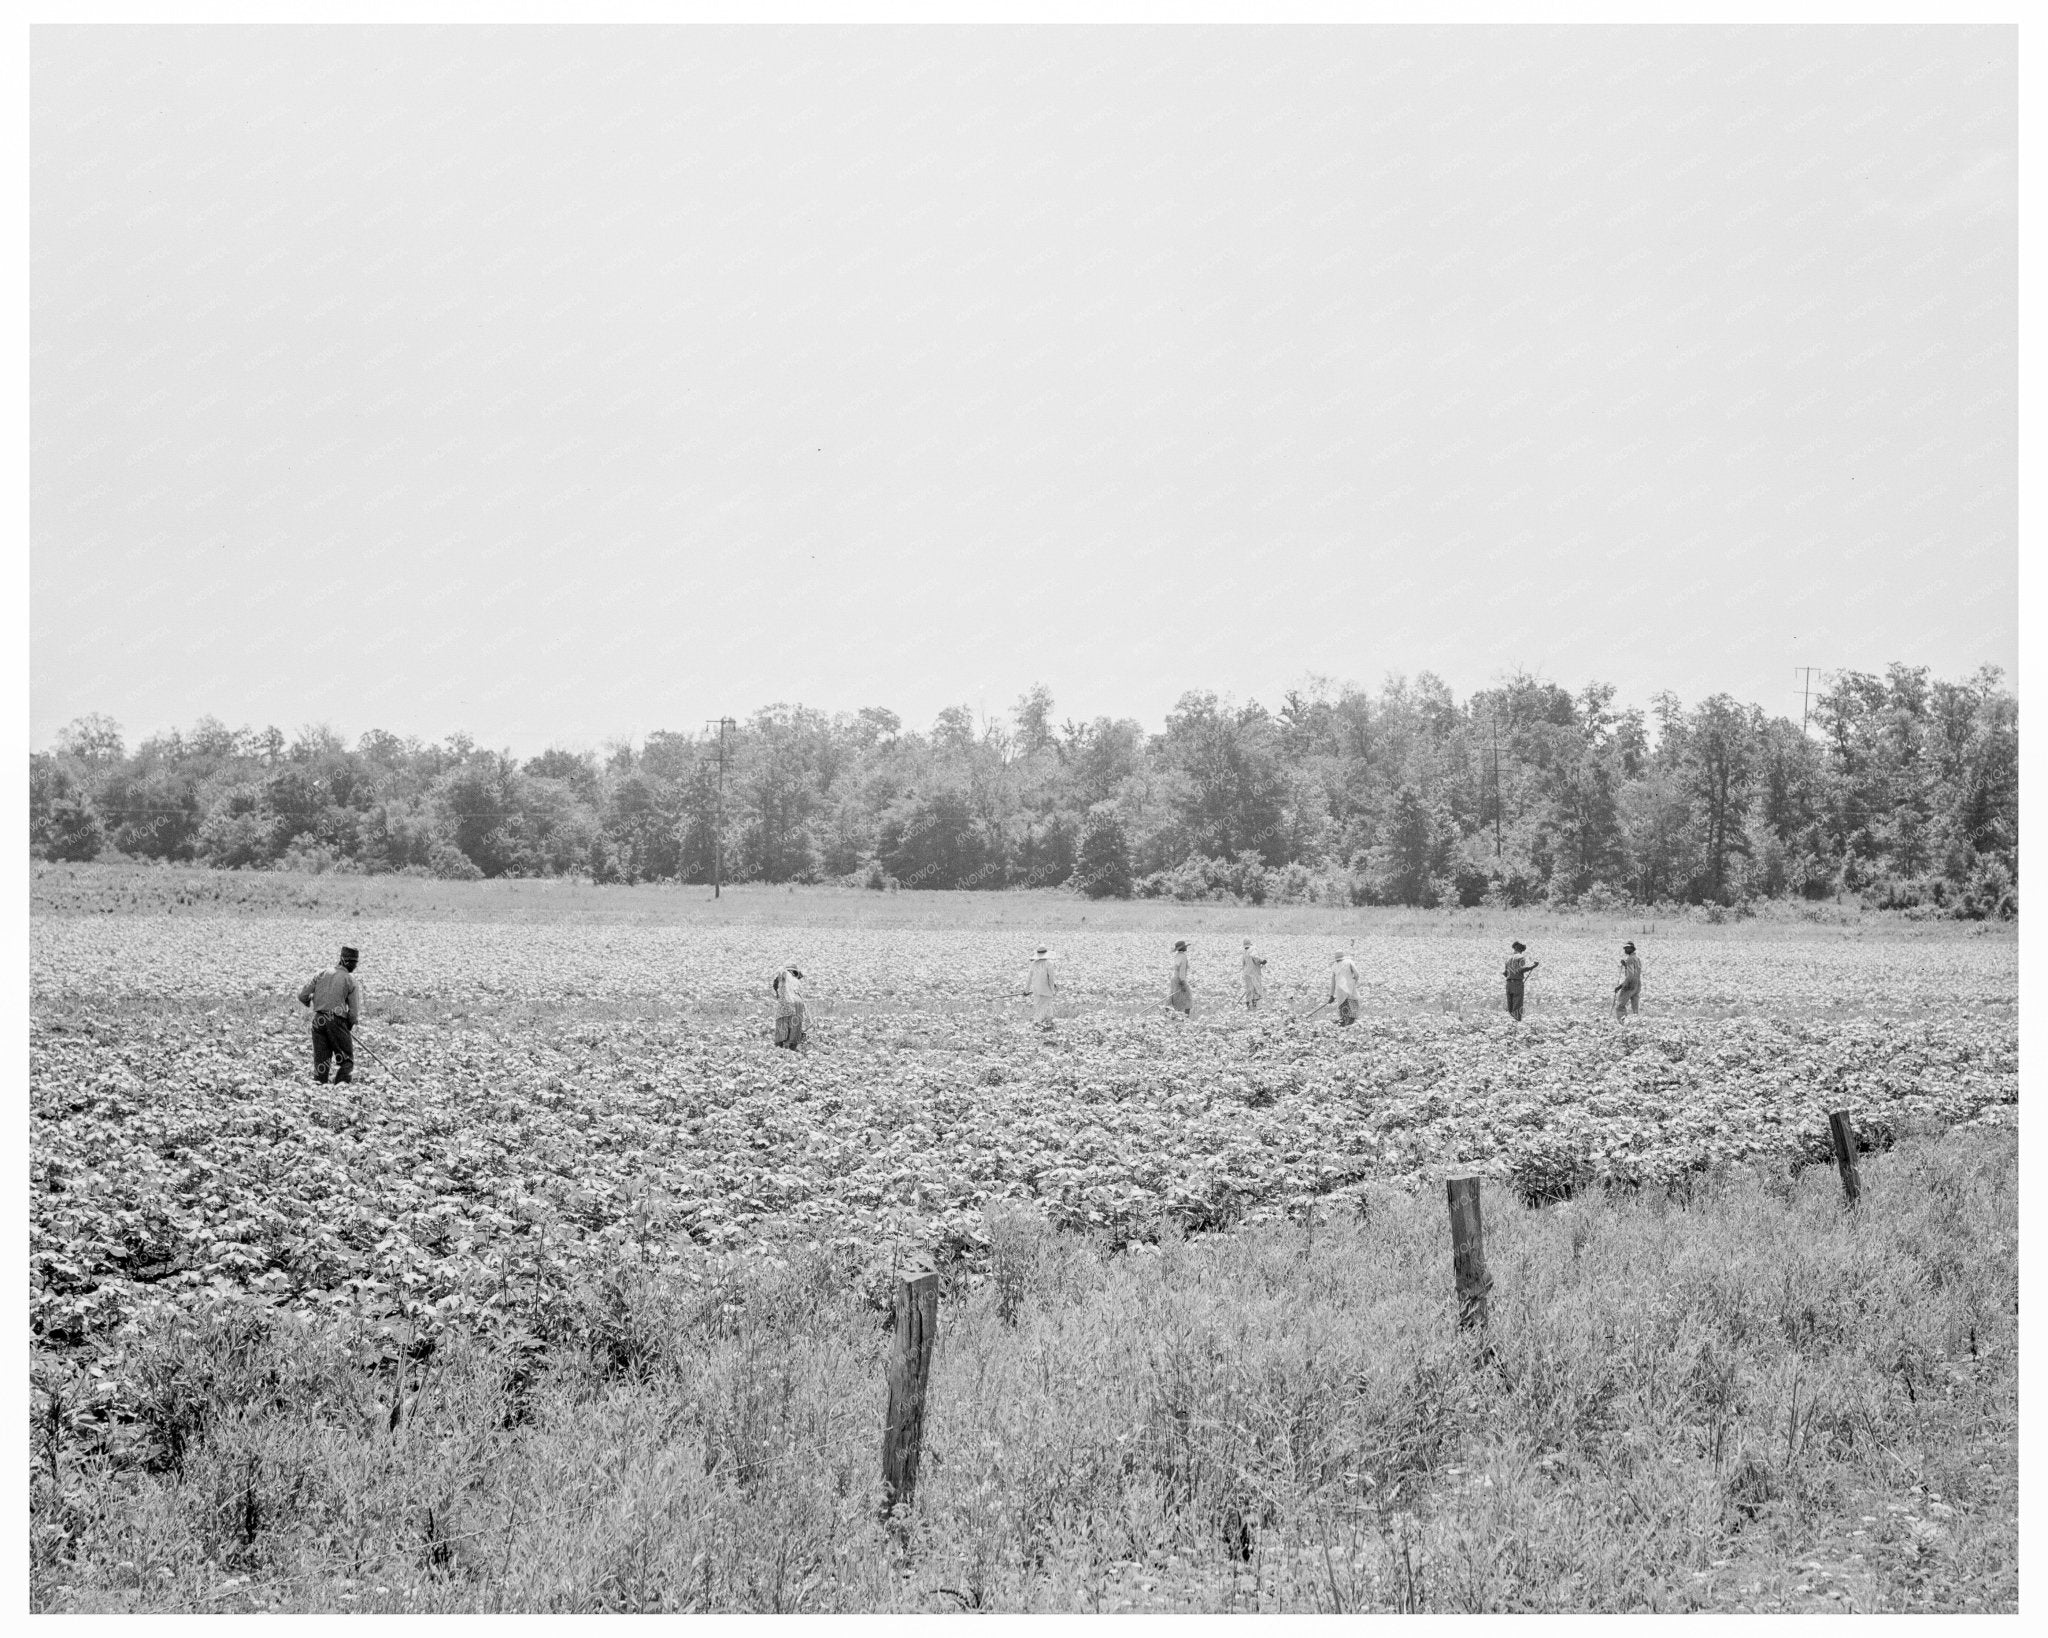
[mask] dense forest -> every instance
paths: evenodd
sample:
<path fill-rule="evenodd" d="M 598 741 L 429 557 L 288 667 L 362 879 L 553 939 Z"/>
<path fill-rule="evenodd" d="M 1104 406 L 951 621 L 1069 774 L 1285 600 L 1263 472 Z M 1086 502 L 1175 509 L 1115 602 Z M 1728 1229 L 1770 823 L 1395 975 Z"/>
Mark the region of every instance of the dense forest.
<path fill-rule="evenodd" d="M 56 861 L 119 854 L 226 867 L 410 872 L 462 878 L 574 874 L 600 881 L 840 881 L 884 889 L 1066 886 L 1087 894 L 1414 905 L 1691 903 L 1739 906 L 1760 898 L 1835 899 L 1974 918 L 2017 914 L 2017 702 L 1994 667 L 1955 683 L 1897 664 L 1884 675 L 1831 674 L 1803 726 L 1720 694 L 1687 708 L 1666 692 L 1643 710 L 1617 708 L 1611 686 L 1569 690 L 1524 676 L 1460 702 L 1436 678 L 1392 679 L 1377 693 L 1324 685 L 1288 692 L 1277 711 L 1188 692 L 1155 734 L 1131 719 L 1057 720 L 1049 691 L 1035 687 L 1001 720 L 950 707 L 923 733 L 879 707 L 835 715 L 778 703 L 709 733 L 663 731 L 595 753 L 553 749 L 523 762 L 457 735 L 438 745 L 371 730 L 351 745 L 328 728 L 236 730 L 210 719 L 127 746 L 118 723 L 87 716 L 29 761 L 32 853 Z"/>

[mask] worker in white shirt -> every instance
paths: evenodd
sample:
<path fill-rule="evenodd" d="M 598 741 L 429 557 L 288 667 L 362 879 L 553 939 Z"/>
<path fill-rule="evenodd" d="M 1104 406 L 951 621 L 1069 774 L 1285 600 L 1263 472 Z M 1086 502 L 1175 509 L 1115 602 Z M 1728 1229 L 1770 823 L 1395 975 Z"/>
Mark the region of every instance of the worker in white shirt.
<path fill-rule="evenodd" d="M 1254 953 L 1251 939 L 1243 940 L 1242 976 L 1245 1004 L 1249 1010 L 1256 1011 L 1264 994 L 1264 982 L 1263 971 L 1267 959 Z"/>
<path fill-rule="evenodd" d="M 802 991 L 803 975 L 798 967 L 791 965 L 777 974 L 771 985 L 777 1001 L 775 1037 L 776 1045 L 794 1050 L 801 1046 L 805 1037 L 805 1007 Z"/>
<path fill-rule="evenodd" d="M 1359 1015 L 1359 981 L 1357 972 L 1348 953 L 1341 951 L 1336 955 L 1330 977 L 1327 1004 L 1335 1003 L 1338 1023 L 1347 1026 L 1355 1022 Z"/>
<path fill-rule="evenodd" d="M 1054 1001 L 1057 991 L 1048 947 L 1038 946 L 1029 968 L 1024 991 L 1031 1001 L 1031 1017 L 1033 1024 L 1049 1030 L 1052 1026 Z"/>
<path fill-rule="evenodd" d="M 1174 960 L 1171 974 L 1168 1006 L 1184 1015 L 1192 1012 L 1192 993 L 1189 975 L 1188 947 L 1186 941 L 1177 941 L 1174 946 Z"/>

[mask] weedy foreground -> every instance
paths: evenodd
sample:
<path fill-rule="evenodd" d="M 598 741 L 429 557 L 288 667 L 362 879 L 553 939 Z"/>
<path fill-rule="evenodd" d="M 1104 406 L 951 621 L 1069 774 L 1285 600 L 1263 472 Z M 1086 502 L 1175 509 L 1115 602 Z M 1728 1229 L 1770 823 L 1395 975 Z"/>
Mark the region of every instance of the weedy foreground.
<path fill-rule="evenodd" d="M 524 1328 L 455 1328 L 432 1342 L 402 1328 L 318 1328 L 285 1314 L 199 1305 L 137 1326 L 116 1367 L 138 1387 L 120 1455 L 89 1434 L 92 1376 L 69 1363 L 41 1367 L 34 1436 L 33 1599 L 37 1609 L 548 1610 L 1208 1609 L 1212 1610 L 2013 1609 L 2017 1599 L 2016 1146 L 2008 1133 L 1961 1132 L 1868 1158 L 1863 1206 L 1845 1212 L 1832 1176 L 1724 1176 L 1679 1207 L 1662 1192 L 1527 1208 L 1502 1191 L 1485 1200 L 1496 1294 L 1485 1345 L 1453 1326 L 1440 1196 L 1389 1191 L 1335 1221 L 1273 1226 L 1119 1254 L 1022 1213 L 995 1213 L 988 1277 L 954 1284 L 942 1306 L 921 1488 L 900 1526 L 875 1518 L 884 1318 L 823 1254 L 692 1282 L 659 1259 L 621 1259 Z"/>

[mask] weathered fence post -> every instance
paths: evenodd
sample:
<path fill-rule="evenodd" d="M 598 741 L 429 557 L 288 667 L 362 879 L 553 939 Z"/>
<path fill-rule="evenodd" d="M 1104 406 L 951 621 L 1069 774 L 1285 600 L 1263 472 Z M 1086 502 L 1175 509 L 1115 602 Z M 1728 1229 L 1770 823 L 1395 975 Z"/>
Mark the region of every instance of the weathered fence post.
<path fill-rule="evenodd" d="M 895 1329 L 887 1367 L 888 1398 L 882 1452 L 883 1516 L 912 1501 L 919 1468 L 929 1367 L 937 1326 L 939 1285 L 937 1273 L 925 1272 L 898 1278 L 894 1299 Z"/>
<path fill-rule="evenodd" d="M 1857 1166 L 1857 1136 L 1846 1109 L 1831 1112 L 1829 1120 L 1835 1156 L 1848 1205 L 1855 1206 L 1860 1198 L 1860 1179 Z"/>
<path fill-rule="evenodd" d="M 1487 1303 L 1491 1282 L 1486 1270 L 1480 1202 L 1480 1180 L 1476 1177 L 1448 1179 L 1447 1187 L 1452 1233 L 1460 1328 L 1486 1329 Z"/>

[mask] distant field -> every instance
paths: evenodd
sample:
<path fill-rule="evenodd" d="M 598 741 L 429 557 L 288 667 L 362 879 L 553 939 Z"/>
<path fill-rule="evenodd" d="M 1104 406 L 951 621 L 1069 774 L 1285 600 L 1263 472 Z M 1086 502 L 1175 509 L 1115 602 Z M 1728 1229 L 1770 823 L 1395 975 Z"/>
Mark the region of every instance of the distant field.
<path fill-rule="evenodd" d="M 788 961 L 804 965 L 821 1011 L 1001 1011 L 1038 942 L 1055 947 L 1067 1012 L 1148 1012 L 1163 999 L 1172 941 L 1189 940 L 1200 1016 L 1232 1020 L 1241 940 L 1251 937 L 1268 959 L 1274 1006 L 1312 1007 L 1335 949 L 1349 948 L 1365 979 L 1367 1011 L 1484 1014 L 1500 1009 L 1498 973 L 1510 939 L 1522 938 L 1544 966 L 1529 982 L 1530 1019 L 1599 1015 L 1607 1003 L 1622 939 L 1637 941 L 1646 967 L 1645 1005 L 1661 1017 L 1926 1012 L 2011 1017 L 2017 998 L 2017 934 L 2012 926 L 1907 920 L 1835 909 L 1722 922 L 1479 910 L 1454 912 L 1089 901 L 1059 892 L 886 894 L 845 889 L 734 887 L 716 901 L 702 888 L 525 881 L 454 883 L 393 877 L 306 876 L 129 867 L 37 865 L 31 881 L 39 993 L 55 1006 L 69 987 L 109 1000 L 165 985 L 212 1005 L 265 1006 L 348 941 L 365 949 L 362 976 L 384 1009 L 413 1019 L 489 1012 L 509 972 L 547 963 L 547 983 L 516 982 L 522 1008 L 592 1016 L 675 1016 L 764 1006 L 767 976 Z M 442 927 L 501 923 L 549 927 L 540 941 L 479 937 Z M 153 924 L 145 935 L 112 924 L 137 916 Z M 153 969 L 146 984 L 136 980 L 138 956 Z"/>
<path fill-rule="evenodd" d="M 392 875 L 304 874 L 129 863 L 58 864 L 31 861 L 31 912 L 43 916 L 115 914 L 381 914 L 423 919 L 629 921 L 669 924 L 754 922 L 787 925 L 1015 927 L 1022 933 L 1084 927 L 1164 931 L 1171 940 L 1191 928 L 1211 932 L 1367 930 L 1389 937 L 1410 936 L 1444 925 L 1514 937 L 1531 924 L 1603 928 L 1627 938 L 1660 924 L 1655 911 L 1608 915 L 1479 909 L 1438 911 L 1310 905 L 1241 906 L 1156 900 L 1089 900 L 1063 890 L 881 892 L 832 886 L 727 885 L 717 900 L 706 886 L 673 884 L 599 886 L 573 879 L 512 879 L 458 882 Z M 1729 913 L 1718 924 L 1696 907 L 1662 925 L 1683 925 L 1701 937 L 1754 939 L 1863 931 L 1916 941 L 1967 938 L 2013 941 L 2012 924 L 1918 921 L 1826 903 L 1799 906 L 1775 901 L 1748 918 Z"/>

